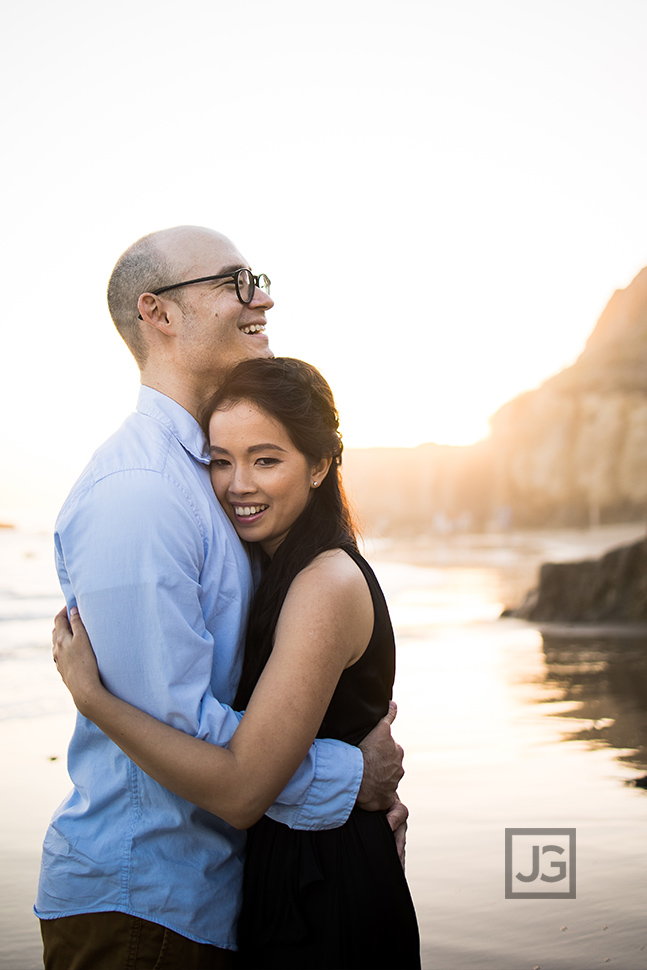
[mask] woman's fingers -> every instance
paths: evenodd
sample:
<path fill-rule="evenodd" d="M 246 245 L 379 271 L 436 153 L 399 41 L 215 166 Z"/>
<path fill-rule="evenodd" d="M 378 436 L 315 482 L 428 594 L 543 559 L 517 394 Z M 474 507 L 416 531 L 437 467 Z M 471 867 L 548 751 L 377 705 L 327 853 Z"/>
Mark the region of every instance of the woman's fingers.
<path fill-rule="evenodd" d="M 68 618 L 67 607 L 63 607 L 56 616 L 54 622 L 53 639 L 57 637 L 62 639 L 66 634 L 70 635 L 72 631 Z"/>
<path fill-rule="evenodd" d="M 69 621 L 67 607 L 63 607 L 56 616 L 54 622 L 54 628 L 52 632 L 53 658 L 56 665 L 58 661 L 59 648 L 65 645 L 67 638 L 73 637 L 73 631 Z M 73 624 L 78 615 L 78 611 L 74 607 L 71 612 Z M 76 618 L 74 615 L 76 611 Z"/>
<path fill-rule="evenodd" d="M 54 619 L 54 627 L 52 631 L 52 640 L 54 644 L 58 635 L 61 630 L 67 622 L 67 607 L 63 607 L 56 615 Z"/>

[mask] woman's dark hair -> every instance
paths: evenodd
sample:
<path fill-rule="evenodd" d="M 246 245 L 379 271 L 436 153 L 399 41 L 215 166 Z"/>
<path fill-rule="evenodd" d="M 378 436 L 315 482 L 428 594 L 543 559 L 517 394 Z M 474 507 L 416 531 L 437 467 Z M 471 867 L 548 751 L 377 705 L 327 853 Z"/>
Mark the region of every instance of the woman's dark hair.
<path fill-rule="evenodd" d="M 314 465 L 324 458 L 333 458 L 330 470 L 319 486 L 312 490 L 308 503 L 265 569 L 254 599 L 249 618 L 242 672 L 234 707 L 239 710 L 245 707 L 271 652 L 274 633 L 279 614 L 291 583 L 298 573 L 323 551 L 336 548 L 357 548 L 354 526 L 349 506 L 344 494 L 339 472 L 343 447 L 338 427 L 338 415 L 330 387 L 316 368 L 300 360 L 289 358 L 254 358 L 240 363 L 226 376 L 219 389 L 207 402 L 201 413 L 201 425 L 208 438 L 210 419 L 214 413 L 244 401 L 263 411 L 284 427 L 295 447 Z"/>

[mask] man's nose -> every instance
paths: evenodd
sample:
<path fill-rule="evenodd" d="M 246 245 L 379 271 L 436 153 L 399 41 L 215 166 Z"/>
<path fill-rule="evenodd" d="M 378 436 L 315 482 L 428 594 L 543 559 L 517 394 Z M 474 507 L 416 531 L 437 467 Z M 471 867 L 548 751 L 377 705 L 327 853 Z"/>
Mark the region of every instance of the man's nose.
<path fill-rule="evenodd" d="M 267 311 L 274 306 L 274 302 L 270 295 L 264 292 L 259 286 L 255 287 L 253 298 L 250 305 L 254 307 L 260 307 Z"/>

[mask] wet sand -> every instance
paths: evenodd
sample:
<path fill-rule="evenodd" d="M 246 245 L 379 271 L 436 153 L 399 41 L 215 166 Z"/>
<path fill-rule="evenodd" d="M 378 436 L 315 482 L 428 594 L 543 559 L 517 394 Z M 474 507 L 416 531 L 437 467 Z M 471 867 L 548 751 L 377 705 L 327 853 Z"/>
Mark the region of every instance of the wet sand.
<path fill-rule="evenodd" d="M 63 714 L 47 714 L 13 723 L 0 722 L 0 749 L 2 757 L 3 796 L 0 806 L 0 848 L 2 860 L 0 923 L 0 969 L 5 970 L 35 970 L 42 967 L 39 925 L 32 911 L 40 862 L 40 847 L 50 816 L 69 789 L 70 783 L 66 768 L 66 751 L 74 720 L 72 710 Z"/>
<path fill-rule="evenodd" d="M 592 554 L 633 537 L 608 531 L 591 536 L 555 534 L 511 547 L 490 539 L 419 543 L 407 548 L 374 547 L 370 554 L 389 601 L 399 644 L 396 735 L 407 751 L 402 793 L 411 810 L 407 870 L 421 926 L 424 970 L 577 970 L 609 967 L 642 970 L 647 967 L 644 909 L 647 902 L 647 792 L 629 784 L 647 772 L 647 641 L 640 637 L 615 638 L 605 629 L 583 641 L 572 629 L 545 635 L 522 621 L 497 619 L 508 595 L 531 577 L 540 561 L 571 549 L 570 559 Z M 59 597 L 39 564 L 50 548 L 34 540 L 22 564 L 25 590 L 37 588 L 39 600 L 15 600 L 13 620 L 4 616 L 0 688 L 0 740 L 4 797 L 0 805 L 0 847 L 2 854 L 0 925 L 0 969 L 35 970 L 41 965 L 38 925 L 32 913 L 41 842 L 50 814 L 69 788 L 64 757 L 74 718 L 73 708 L 48 654 L 51 617 Z M 577 827 L 578 885 L 576 899 L 506 900 L 504 896 L 504 829 L 520 827 Z"/>

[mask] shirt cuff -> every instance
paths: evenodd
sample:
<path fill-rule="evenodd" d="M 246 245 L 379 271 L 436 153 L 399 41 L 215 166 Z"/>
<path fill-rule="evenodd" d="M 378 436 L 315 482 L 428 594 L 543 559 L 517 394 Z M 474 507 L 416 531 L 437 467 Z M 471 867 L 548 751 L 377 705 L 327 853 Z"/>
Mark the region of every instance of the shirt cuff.
<path fill-rule="evenodd" d="M 328 739 L 314 741 L 315 765 L 314 776 L 305 793 L 304 799 L 299 806 L 289 806 L 276 803 L 265 814 L 277 821 L 299 830 L 321 830 L 337 828 L 346 822 L 355 804 L 362 779 L 364 767 L 363 757 L 360 748 L 337 740 Z"/>

